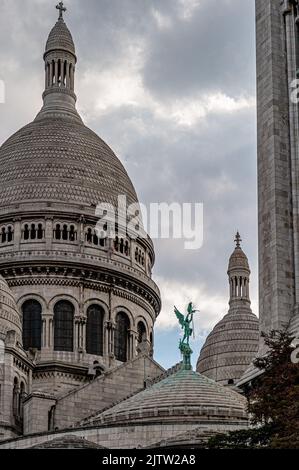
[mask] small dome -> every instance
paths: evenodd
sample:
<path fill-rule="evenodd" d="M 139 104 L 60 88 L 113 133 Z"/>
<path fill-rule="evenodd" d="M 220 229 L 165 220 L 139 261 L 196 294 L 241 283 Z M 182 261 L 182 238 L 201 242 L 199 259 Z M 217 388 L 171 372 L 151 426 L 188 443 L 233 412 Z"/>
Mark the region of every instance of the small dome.
<path fill-rule="evenodd" d="M 246 255 L 241 248 L 237 246 L 231 256 L 229 261 L 228 272 L 232 270 L 240 269 L 244 269 L 250 271 L 248 259 Z"/>
<path fill-rule="evenodd" d="M 0 277 L 0 339 L 6 340 L 5 339 L 7 332 L 12 330 L 16 332 L 18 341 L 21 342 L 22 333 L 21 332 L 21 321 L 19 311 L 12 293 L 8 285 L 1 275 Z"/>
<path fill-rule="evenodd" d="M 212 419 L 220 423 L 228 423 L 232 421 L 247 424 L 246 399 L 238 393 L 222 386 L 194 371 L 181 369 L 174 374 L 107 410 L 92 419 L 93 424 L 104 424 L 109 423 L 118 424 L 127 423 L 125 424 L 146 423 L 162 422 L 203 423 Z"/>
<path fill-rule="evenodd" d="M 73 39 L 71 34 L 66 24 L 62 18 L 60 18 L 52 29 L 50 33 L 46 44 L 46 48 L 45 52 L 47 53 L 53 50 L 61 50 L 69 52 L 75 55 L 75 47 Z"/>
<path fill-rule="evenodd" d="M 259 322 L 257 317 L 247 308 L 238 308 L 230 311 L 214 328 L 208 337 L 201 351 L 197 364 L 197 371 L 214 380 L 224 385 L 235 384 L 245 371 L 256 355 L 259 343 Z"/>

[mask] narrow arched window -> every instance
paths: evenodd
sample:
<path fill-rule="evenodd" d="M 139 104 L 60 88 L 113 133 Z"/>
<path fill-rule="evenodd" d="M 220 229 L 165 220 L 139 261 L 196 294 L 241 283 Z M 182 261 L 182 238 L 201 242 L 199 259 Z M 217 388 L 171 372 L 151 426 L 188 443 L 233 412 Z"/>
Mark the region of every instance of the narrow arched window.
<path fill-rule="evenodd" d="M 68 239 L 68 226 L 66 225 L 63 226 L 62 239 L 65 241 L 69 240 Z"/>
<path fill-rule="evenodd" d="M 57 303 L 54 308 L 54 351 L 64 351 L 73 352 L 73 331 L 74 309 L 73 305 L 68 301 L 62 300 Z"/>
<path fill-rule="evenodd" d="M 29 240 L 30 234 L 30 232 L 28 224 L 26 224 L 24 228 L 24 240 Z"/>
<path fill-rule="evenodd" d="M 30 238 L 33 240 L 37 239 L 36 238 L 36 228 L 35 224 L 33 224 L 31 225 Z"/>
<path fill-rule="evenodd" d="M 16 378 L 14 379 L 13 394 L 13 398 L 12 402 L 13 406 L 13 414 L 16 419 L 18 417 L 19 399 L 19 388 L 18 379 Z"/>
<path fill-rule="evenodd" d="M 116 319 L 116 324 L 114 340 L 114 353 L 116 359 L 122 362 L 126 362 L 128 359 L 128 352 L 129 336 L 130 322 L 128 316 L 122 312 L 117 314 Z"/>
<path fill-rule="evenodd" d="M 86 337 L 86 349 L 87 353 L 97 355 L 103 355 L 103 332 L 104 314 L 104 310 L 98 305 L 91 305 L 87 311 Z"/>
<path fill-rule="evenodd" d="M 55 239 L 57 240 L 61 240 L 61 228 L 60 224 L 58 224 L 56 225 L 55 234 Z"/>
<path fill-rule="evenodd" d="M 94 245 L 98 245 L 99 243 L 99 239 L 96 233 L 94 233 L 93 238 L 93 243 Z"/>
<path fill-rule="evenodd" d="M 73 225 L 70 227 L 69 240 L 73 242 L 74 241 L 76 240 L 76 235 L 77 235 L 75 231 L 75 227 Z"/>
<path fill-rule="evenodd" d="M 13 231 L 11 226 L 9 226 L 8 229 L 8 233 L 7 238 L 8 242 L 12 242 L 13 240 Z"/>
<path fill-rule="evenodd" d="M 92 238 L 93 238 L 92 234 L 92 230 L 93 229 L 89 228 L 86 235 L 86 239 L 88 243 L 92 243 Z"/>
<path fill-rule="evenodd" d="M 6 230 L 3 226 L 1 233 L 1 242 L 4 243 L 6 242 Z"/>
<path fill-rule="evenodd" d="M 141 320 L 138 324 L 137 328 L 138 336 L 138 343 L 142 343 L 142 342 L 146 341 L 146 336 L 147 338 L 146 332 L 146 328 L 143 322 Z"/>
<path fill-rule="evenodd" d="M 40 350 L 41 348 L 41 340 L 42 318 L 42 308 L 39 302 L 33 299 L 31 299 L 24 302 L 22 306 L 23 322 L 23 346 L 25 350 L 32 348 Z"/>
<path fill-rule="evenodd" d="M 42 224 L 38 224 L 37 237 L 39 240 L 42 239 L 43 239 L 43 233 L 44 235 L 43 226 Z"/>
<path fill-rule="evenodd" d="M 25 397 L 25 386 L 24 382 L 21 382 L 20 389 L 19 399 L 18 408 L 18 414 L 21 419 L 23 418 L 23 405 Z"/>

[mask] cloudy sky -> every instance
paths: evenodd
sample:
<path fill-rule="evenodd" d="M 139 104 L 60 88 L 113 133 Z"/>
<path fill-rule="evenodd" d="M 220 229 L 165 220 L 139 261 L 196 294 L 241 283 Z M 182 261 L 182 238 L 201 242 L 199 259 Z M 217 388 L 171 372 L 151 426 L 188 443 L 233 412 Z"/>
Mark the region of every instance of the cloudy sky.
<path fill-rule="evenodd" d="M 200 250 L 185 250 L 183 240 L 155 240 L 156 262 L 154 277 L 161 290 L 163 307 L 156 326 L 155 358 L 167 367 L 180 360 L 177 344 L 179 332 L 173 312 L 174 303 L 182 310 L 191 299 L 201 311 L 196 320 L 196 337 L 193 344 L 195 362 L 207 333 L 226 312 L 228 299 L 227 263 L 234 246 L 235 230 L 240 230 L 252 270 L 251 296 L 253 309 L 257 314 L 257 236 L 255 94 L 254 0 L 66 0 L 68 11 L 65 17 L 76 44 L 78 59 L 76 86 L 79 110 L 88 126 L 94 130 L 112 147 L 126 167 L 142 202 L 204 202 L 204 244 Z M 33 119 L 40 107 L 44 81 L 42 56 L 47 36 L 57 17 L 56 0 L 0 0 L 0 78 L 6 85 L 6 102 L 0 105 L 0 144 L 13 132 Z"/>

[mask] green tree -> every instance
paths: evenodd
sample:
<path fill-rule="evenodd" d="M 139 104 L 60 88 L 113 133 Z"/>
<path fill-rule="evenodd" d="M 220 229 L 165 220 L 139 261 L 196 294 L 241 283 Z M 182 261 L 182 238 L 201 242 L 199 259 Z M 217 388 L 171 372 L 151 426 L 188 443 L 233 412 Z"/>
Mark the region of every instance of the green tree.
<path fill-rule="evenodd" d="M 219 435 L 209 440 L 209 447 L 250 448 L 261 447 L 284 448 L 299 448 L 299 365 L 292 362 L 291 357 L 293 350 L 292 343 L 294 339 L 287 331 L 272 330 L 269 334 L 262 334 L 268 352 L 254 361 L 254 365 L 263 372 L 254 382 L 253 386 L 246 391 L 248 402 L 248 409 L 251 419 L 251 423 L 256 428 L 243 431 L 237 431 L 224 435 Z"/>

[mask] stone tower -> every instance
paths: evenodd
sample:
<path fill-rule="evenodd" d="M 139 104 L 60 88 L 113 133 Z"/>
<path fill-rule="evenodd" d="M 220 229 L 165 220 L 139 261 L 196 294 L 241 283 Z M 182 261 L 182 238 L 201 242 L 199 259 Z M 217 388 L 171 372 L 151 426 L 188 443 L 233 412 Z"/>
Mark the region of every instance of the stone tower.
<path fill-rule="evenodd" d="M 267 331 L 289 325 L 294 331 L 299 330 L 299 155 L 298 104 L 292 102 L 291 95 L 299 64 L 299 39 L 298 35 L 299 21 L 297 0 L 256 0 L 257 70 L 257 108 L 258 130 L 258 186 L 259 208 L 259 288 L 260 330 Z"/>
<path fill-rule="evenodd" d="M 151 278 L 155 257 L 153 244 L 148 236 L 136 239 L 117 227 L 115 237 L 99 238 L 95 227 L 98 220 L 96 209 L 99 203 L 108 203 L 118 209 L 118 196 L 125 196 L 128 204 L 138 204 L 138 199 L 132 183 L 124 167 L 109 146 L 84 124 L 76 109 L 75 72 L 77 60 L 73 38 L 63 18 L 64 7 L 62 2 L 58 5 L 59 17 L 49 35 L 44 53 L 45 87 L 43 95 L 43 107 L 34 120 L 9 138 L 0 148 L 0 271 L 17 305 L 20 315 L 21 324 L 16 333 L 22 338 L 24 351 L 33 356 L 35 366 L 30 390 L 33 394 L 43 392 L 55 395 L 88 381 L 95 375 L 134 359 L 142 350 L 151 355 L 153 344 L 153 327 L 161 305 L 159 289 Z M 0 331 L 4 320 L 0 317 Z"/>
<path fill-rule="evenodd" d="M 250 276 L 250 270 L 247 257 L 241 247 L 241 239 L 238 232 L 235 240 L 236 246 L 229 260 L 228 273 L 230 294 L 229 305 L 229 310 L 227 314 L 214 328 L 208 337 L 201 351 L 197 364 L 197 371 L 223 385 L 235 385 L 241 377 L 248 367 L 258 351 L 259 335 L 259 324 L 258 319 L 251 309 L 251 305 L 249 292 Z"/>

